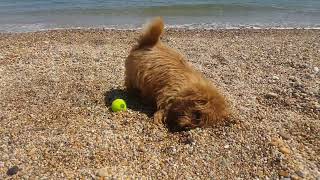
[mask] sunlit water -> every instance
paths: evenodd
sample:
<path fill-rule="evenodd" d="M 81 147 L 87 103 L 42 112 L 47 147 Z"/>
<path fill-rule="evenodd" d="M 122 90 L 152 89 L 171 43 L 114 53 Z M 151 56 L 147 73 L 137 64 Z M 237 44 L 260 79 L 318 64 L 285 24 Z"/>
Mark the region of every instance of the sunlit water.
<path fill-rule="evenodd" d="M 15 32 L 34 31 L 47 29 L 64 28 L 90 27 L 119 28 L 134 28 L 138 27 L 148 19 L 155 16 L 163 16 L 169 26 L 175 27 L 196 28 L 235 28 L 244 27 L 267 28 L 320 28 L 320 0 L 219 0 L 159 0 L 155 1 L 137 0 L 33 0 L 0 0 L 0 32 Z"/>

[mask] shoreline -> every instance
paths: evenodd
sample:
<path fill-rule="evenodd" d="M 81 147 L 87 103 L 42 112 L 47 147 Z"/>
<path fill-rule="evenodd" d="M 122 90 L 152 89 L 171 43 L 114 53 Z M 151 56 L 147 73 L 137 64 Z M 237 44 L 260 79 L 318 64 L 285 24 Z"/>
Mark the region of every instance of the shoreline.
<path fill-rule="evenodd" d="M 241 26 L 243 25 L 226 27 L 224 26 L 218 27 L 209 25 L 208 27 L 201 25 L 187 24 L 183 24 L 181 25 L 170 25 L 165 27 L 166 30 L 204 30 L 208 31 L 215 30 L 217 31 L 222 30 L 320 30 L 320 25 L 315 26 L 311 27 L 293 27 L 295 26 L 290 27 L 274 26 L 253 26 L 255 25 Z M 94 27 L 96 26 L 88 27 L 64 27 L 50 28 L 30 30 L 15 31 L 11 30 L 7 31 L 3 30 L 0 30 L 1 35 L 2 34 L 9 33 L 17 33 L 15 34 L 24 33 L 31 33 L 48 31 L 79 30 L 95 30 L 99 31 L 104 30 L 127 31 L 132 31 L 141 30 L 141 25 L 136 25 L 132 27 L 123 27 L 116 25 L 112 25 L 110 26 L 102 26 Z"/>
<path fill-rule="evenodd" d="M 232 123 L 212 128 L 191 130 L 187 132 L 169 133 L 165 127 L 153 125 L 150 107 L 143 105 L 138 98 L 129 97 L 124 89 L 124 61 L 139 34 L 136 30 L 98 30 L 68 29 L 22 33 L 0 33 L 0 175 L 0 179 L 14 178 L 37 179 L 43 178 L 56 179 L 96 179 L 105 175 L 110 178 L 130 177 L 135 178 L 153 178 L 162 177 L 166 179 L 184 178 L 253 179 L 279 179 L 283 178 L 300 179 L 315 179 L 320 177 L 319 151 L 320 143 L 319 138 L 320 98 L 320 30 L 258 30 L 254 29 L 236 30 L 167 30 L 161 40 L 181 52 L 188 61 L 225 94 L 230 103 L 233 114 Z M 120 96 L 127 101 L 128 111 L 120 113 L 112 113 L 109 108 L 110 100 Z M 14 176 L 7 175 L 8 170 L 13 168 L 16 172 Z"/>

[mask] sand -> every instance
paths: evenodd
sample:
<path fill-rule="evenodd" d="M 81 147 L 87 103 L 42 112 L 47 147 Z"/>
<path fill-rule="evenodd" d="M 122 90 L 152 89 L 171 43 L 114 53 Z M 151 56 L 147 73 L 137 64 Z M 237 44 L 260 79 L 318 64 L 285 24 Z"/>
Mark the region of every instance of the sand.
<path fill-rule="evenodd" d="M 158 127 L 152 123 L 152 108 L 142 104 L 138 98 L 128 96 L 124 90 L 124 61 L 138 34 L 136 31 L 99 30 L 62 30 L 14 34 L 0 34 L 0 179 L 72 179 L 76 178 L 97 179 L 104 176 L 108 178 L 135 178 L 194 179 L 282 179 L 320 179 L 320 88 L 320 30 L 312 30 L 170 30 L 165 33 L 163 41 L 176 48 L 226 95 L 231 105 L 233 116 L 231 122 L 213 128 L 192 130 L 187 132 L 170 133 L 165 127 Z M 110 101 L 117 97 L 125 99 L 128 104 L 128 112 L 112 113 L 109 108 Z"/>

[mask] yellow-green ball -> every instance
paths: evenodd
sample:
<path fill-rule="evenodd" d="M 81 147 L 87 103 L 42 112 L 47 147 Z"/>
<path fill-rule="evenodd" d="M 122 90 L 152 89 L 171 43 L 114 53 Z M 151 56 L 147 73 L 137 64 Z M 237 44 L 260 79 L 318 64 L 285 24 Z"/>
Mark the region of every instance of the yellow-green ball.
<path fill-rule="evenodd" d="M 113 101 L 111 107 L 111 108 L 113 112 L 126 111 L 127 107 L 126 102 L 122 99 L 117 99 Z"/>

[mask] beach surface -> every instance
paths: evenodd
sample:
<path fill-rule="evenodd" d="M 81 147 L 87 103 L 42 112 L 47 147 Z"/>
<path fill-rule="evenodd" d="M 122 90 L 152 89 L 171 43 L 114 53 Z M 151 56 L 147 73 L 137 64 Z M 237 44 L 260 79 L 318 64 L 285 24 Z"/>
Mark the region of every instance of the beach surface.
<path fill-rule="evenodd" d="M 139 98 L 128 96 L 124 89 L 124 62 L 139 33 L 133 30 L 93 30 L 61 30 L 26 33 L 4 33 L 0 35 L 0 179 L 22 179 L 68 179 L 81 178 L 88 179 L 129 177 L 133 178 L 196 179 L 242 179 L 265 178 L 276 179 L 286 178 L 297 179 L 313 179 L 320 178 L 320 101 L 320 30 L 255 30 L 251 29 L 233 30 L 195 30 L 175 29 L 167 30 L 162 39 L 165 43 L 183 53 L 188 61 L 214 83 L 226 96 L 230 103 L 233 115 L 230 122 L 213 128 L 192 130 L 187 132 L 171 133 L 164 127 L 155 126 L 152 122 L 152 108 L 142 104 Z M 109 110 L 110 101 L 115 98 L 123 98 L 128 102 L 128 112 L 114 113 Z"/>

